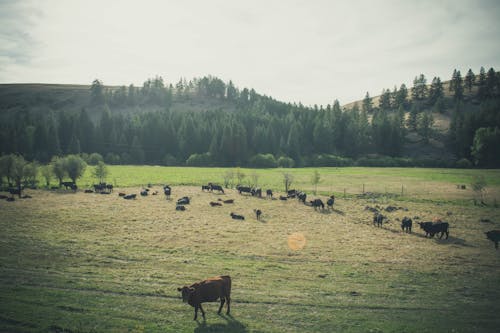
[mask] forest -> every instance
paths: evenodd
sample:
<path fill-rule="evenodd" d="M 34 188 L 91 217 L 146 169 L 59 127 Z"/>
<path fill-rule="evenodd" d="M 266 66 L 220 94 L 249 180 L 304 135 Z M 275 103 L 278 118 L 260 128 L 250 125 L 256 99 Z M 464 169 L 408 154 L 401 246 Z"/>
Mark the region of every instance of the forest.
<path fill-rule="evenodd" d="M 305 106 L 300 103 L 285 103 L 247 88 L 240 89 L 233 84 L 212 76 L 188 80 L 182 78 L 175 84 L 167 84 L 161 76 L 146 80 L 142 87 L 129 86 L 111 87 L 96 79 L 87 89 L 85 102 L 78 105 L 51 105 L 51 96 L 40 94 L 30 100 L 0 101 L 0 151 L 2 155 L 19 154 L 29 161 L 48 162 L 55 156 L 72 154 L 89 155 L 97 152 L 109 164 L 217 166 L 282 167 L 361 165 L 371 166 L 500 167 L 500 155 L 497 148 L 500 144 L 500 74 L 491 67 L 487 72 L 482 66 L 478 75 L 470 69 L 463 78 L 459 70 L 454 70 L 450 80 L 444 82 L 437 76 L 429 83 L 423 74 L 416 76 L 411 87 L 405 85 L 383 90 L 380 96 L 372 98 L 367 92 L 364 99 L 347 107 L 342 107 L 337 99 L 325 106 Z M 416 153 L 410 154 L 406 144 L 409 133 L 416 134 L 422 147 L 434 140 L 443 143 L 445 154 L 434 156 Z M 444 115 L 450 120 L 448 130 L 444 134 L 433 129 L 435 115 Z"/>

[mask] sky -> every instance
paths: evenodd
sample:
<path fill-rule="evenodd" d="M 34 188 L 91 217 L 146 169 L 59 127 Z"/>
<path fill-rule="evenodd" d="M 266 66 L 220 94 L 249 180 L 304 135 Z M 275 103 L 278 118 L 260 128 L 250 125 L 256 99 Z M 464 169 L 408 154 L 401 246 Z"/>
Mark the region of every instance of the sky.
<path fill-rule="evenodd" d="M 379 95 L 383 89 L 398 87 L 404 82 L 410 88 L 414 77 L 422 73 L 431 81 L 434 75 L 448 81 L 454 69 L 459 69 L 464 77 L 470 67 L 476 75 L 481 67 L 500 69 L 500 1 L 432 0 L 413 1 L 365 0 L 328 1 L 316 0 L 255 0 L 251 1 L 225 0 L 140 1 L 46 0 L 0 1 L 0 83 L 49 83 L 90 84 L 96 77 L 106 85 L 141 85 L 146 79 L 159 75 L 167 82 L 175 84 L 181 77 L 188 79 L 210 75 L 216 76 L 227 82 L 231 79 L 238 88 L 254 88 L 257 92 L 285 102 L 301 102 L 306 105 L 328 105 L 337 99 L 343 104 L 362 99 L 367 91 L 372 96 Z"/>

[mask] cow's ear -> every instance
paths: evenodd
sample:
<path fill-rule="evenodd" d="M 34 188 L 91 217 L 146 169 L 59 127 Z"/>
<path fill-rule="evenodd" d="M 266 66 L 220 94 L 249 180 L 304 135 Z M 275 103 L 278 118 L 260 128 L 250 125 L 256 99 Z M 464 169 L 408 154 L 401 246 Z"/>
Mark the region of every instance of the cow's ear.
<path fill-rule="evenodd" d="M 177 290 L 179 291 L 183 291 L 181 290 L 183 289 L 178 287 Z"/>

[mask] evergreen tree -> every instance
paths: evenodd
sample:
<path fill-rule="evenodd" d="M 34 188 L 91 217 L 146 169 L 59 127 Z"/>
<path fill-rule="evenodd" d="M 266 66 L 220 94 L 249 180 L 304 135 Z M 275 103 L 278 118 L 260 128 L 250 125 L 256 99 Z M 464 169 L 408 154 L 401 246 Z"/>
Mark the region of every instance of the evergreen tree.
<path fill-rule="evenodd" d="M 486 72 L 483 66 L 482 68 L 481 66 L 478 81 L 478 87 L 477 96 L 479 100 L 483 100 L 487 96 L 486 77 Z"/>
<path fill-rule="evenodd" d="M 395 97 L 395 108 L 399 108 L 402 107 L 405 109 L 407 108 L 408 100 L 408 90 L 405 84 L 402 84 Z"/>
<path fill-rule="evenodd" d="M 441 81 L 439 77 L 434 77 L 431 84 L 429 91 L 429 95 L 428 99 L 429 103 L 431 106 L 435 105 L 438 100 L 443 98 L 444 96 L 443 86 Z"/>
<path fill-rule="evenodd" d="M 455 70 L 451 81 L 450 84 L 450 88 L 453 92 L 455 101 L 459 101 L 463 100 L 463 82 L 460 71 L 456 70 Z"/>
<path fill-rule="evenodd" d="M 476 79 L 475 74 L 471 71 L 473 70 L 469 69 L 465 77 L 465 84 L 470 94 L 471 92 L 471 91 Z"/>
<path fill-rule="evenodd" d="M 92 83 L 90 90 L 90 104 L 93 106 L 103 105 L 105 101 L 104 92 L 104 87 L 101 81 L 97 79 L 95 79 Z"/>
<path fill-rule="evenodd" d="M 387 110 L 389 110 L 391 106 L 391 94 L 389 89 L 383 89 L 379 101 L 379 108 Z"/>
<path fill-rule="evenodd" d="M 366 112 L 367 113 L 371 113 L 373 110 L 373 105 L 372 98 L 370 97 L 368 92 L 367 91 L 364 100 L 363 98 L 362 107 L 362 111 Z"/>

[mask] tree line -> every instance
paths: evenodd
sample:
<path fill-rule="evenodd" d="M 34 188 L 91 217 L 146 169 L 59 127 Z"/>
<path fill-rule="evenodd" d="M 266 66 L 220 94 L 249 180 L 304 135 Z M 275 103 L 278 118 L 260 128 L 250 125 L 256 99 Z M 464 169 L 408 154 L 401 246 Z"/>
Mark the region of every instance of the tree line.
<path fill-rule="evenodd" d="M 433 126 L 434 120 L 431 112 L 451 112 L 452 121 L 446 142 L 450 151 L 466 166 L 500 166 L 498 158 L 493 151 L 500 141 L 499 133 L 500 123 L 499 109 L 500 81 L 498 73 L 492 68 L 487 72 L 482 67 L 478 76 L 469 70 L 463 80 L 460 71 L 455 70 L 446 90 L 440 78 L 434 77 L 429 86 L 423 73 L 416 77 L 410 90 L 404 84 L 397 88 L 383 90 L 376 105 L 368 93 L 359 105 L 346 109 L 336 99 L 331 105 L 306 107 L 301 104 L 284 103 L 246 88 L 240 90 L 230 81 L 226 83 L 218 78 L 209 76 L 188 81 L 182 78 L 174 85 L 165 83 L 161 77 L 150 78 L 140 87 L 129 86 L 106 88 L 100 80 L 94 80 L 89 91 L 89 105 L 78 112 L 61 111 L 41 113 L 26 109 L 0 115 L 0 153 L 5 154 L 20 154 L 30 161 L 49 162 L 53 156 L 99 153 L 108 164 L 146 164 L 212 166 L 250 166 L 254 167 L 352 165 L 356 161 L 370 164 L 366 156 L 379 156 L 380 163 L 406 164 L 419 163 L 401 158 L 407 133 L 415 130 L 425 142 L 434 135 Z M 207 100 L 214 101 L 229 108 L 210 108 L 204 111 L 195 111 L 172 108 L 174 102 L 181 106 L 190 103 L 202 103 Z M 156 111 L 127 113 L 119 111 L 130 106 L 138 110 L 152 105 L 157 107 Z M 88 110 L 94 110 L 92 118 Z"/>

